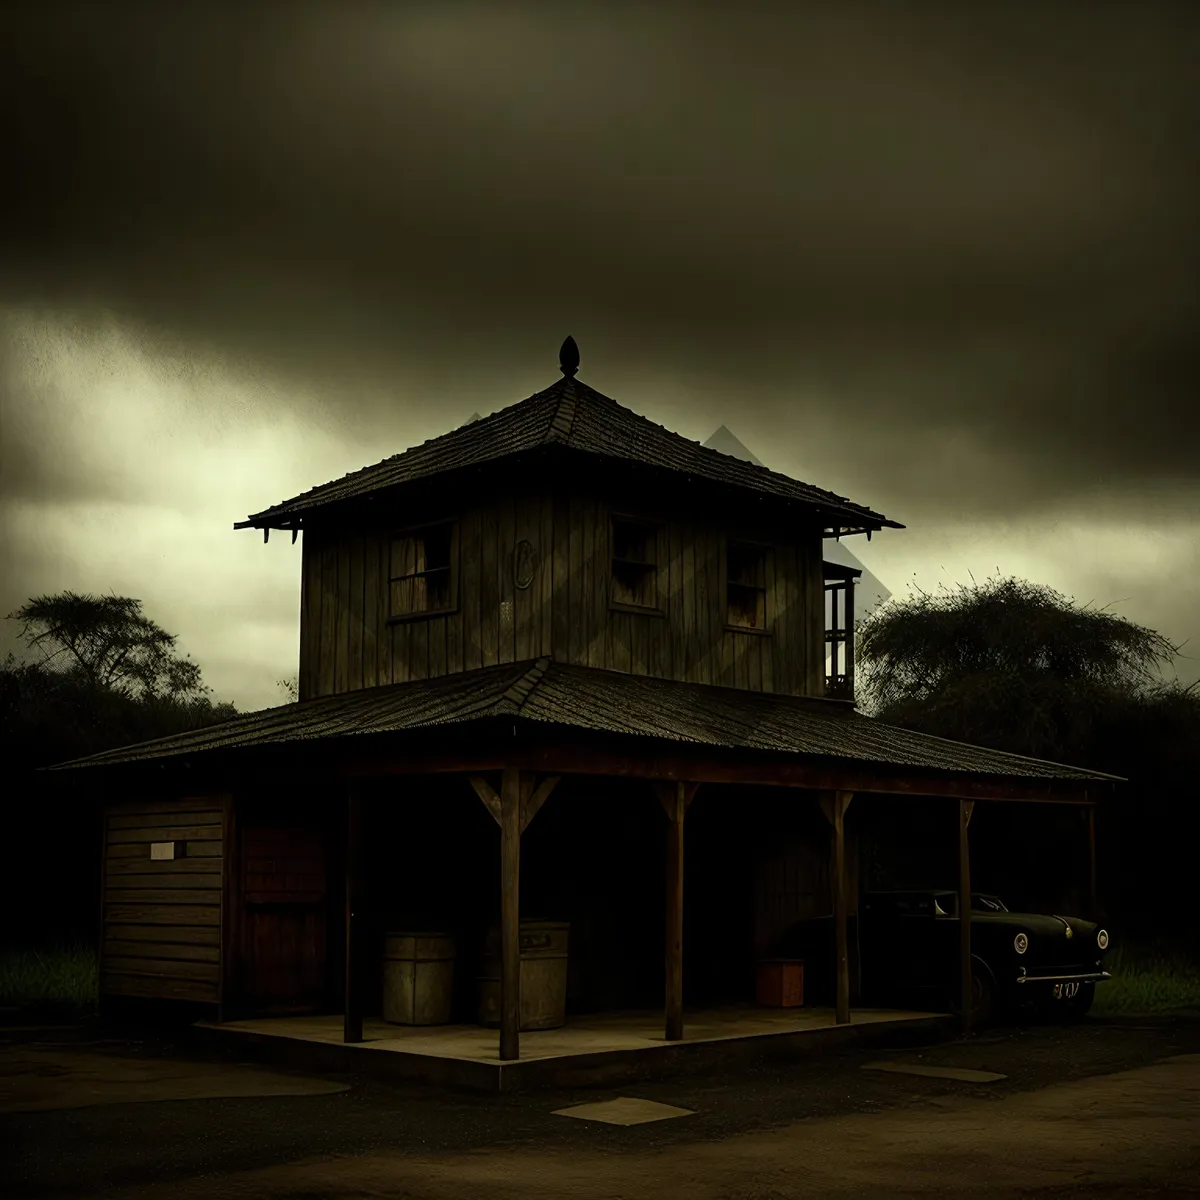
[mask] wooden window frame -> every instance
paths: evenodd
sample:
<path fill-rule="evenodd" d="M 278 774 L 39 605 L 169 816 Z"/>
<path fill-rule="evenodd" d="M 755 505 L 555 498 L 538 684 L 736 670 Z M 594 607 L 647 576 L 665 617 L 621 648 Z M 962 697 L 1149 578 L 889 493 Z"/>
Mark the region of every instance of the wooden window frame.
<path fill-rule="evenodd" d="M 754 636 L 772 636 L 774 620 L 772 590 L 769 583 L 772 573 L 770 569 L 774 544 L 750 538 L 738 537 L 730 535 L 723 540 L 720 564 L 720 595 L 723 608 L 723 624 L 725 631 Z M 760 554 L 763 568 L 763 582 L 761 586 L 737 584 L 731 586 L 751 588 L 763 594 L 763 624 L 762 628 L 732 623 L 729 619 L 729 591 L 731 584 L 729 577 L 729 559 L 731 551 L 738 547 L 752 548 Z"/>
<path fill-rule="evenodd" d="M 460 520 L 456 517 L 446 517 L 391 531 L 388 536 L 387 607 L 387 625 L 423 620 L 454 614 L 459 611 L 460 551 Z M 393 575 L 393 562 L 394 544 L 397 539 L 416 536 L 423 531 L 447 526 L 450 530 L 449 575 L 449 600 L 447 605 L 434 609 L 425 609 L 410 613 L 396 614 L 392 612 L 392 585 L 399 580 L 427 575 L 429 571 L 414 572 L 410 574 Z"/>
<path fill-rule="evenodd" d="M 855 695 L 854 664 L 854 592 L 861 571 L 832 564 L 823 564 L 825 608 L 829 615 L 823 613 L 824 645 L 830 659 L 827 669 L 823 669 L 824 693 L 827 698 L 853 700 Z"/>
<path fill-rule="evenodd" d="M 614 611 L 661 617 L 666 617 L 660 588 L 662 564 L 659 560 L 658 551 L 660 546 L 663 522 L 654 518 L 627 512 L 611 512 L 609 516 L 608 529 L 609 536 L 607 562 L 608 608 Z M 614 599 L 614 579 L 617 561 L 615 554 L 616 526 L 621 523 L 639 526 L 649 531 L 654 549 L 655 556 L 652 562 L 637 563 L 633 560 L 627 560 L 630 566 L 640 565 L 652 568 L 654 605 L 640 605 Z"/>

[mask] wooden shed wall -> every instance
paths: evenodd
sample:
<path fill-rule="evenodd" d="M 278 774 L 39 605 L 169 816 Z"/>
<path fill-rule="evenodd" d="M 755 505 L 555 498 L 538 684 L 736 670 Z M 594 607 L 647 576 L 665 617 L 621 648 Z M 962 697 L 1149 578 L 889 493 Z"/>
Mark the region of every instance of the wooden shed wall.
<path fill-rule="evenodd" d="M 667 515 L 660 517 L 658 587 L 662 615 L 610 610 L 610 515 L 626 508 L 599 496 L 556 494 L 548 490 L 502 496 L 470 506 L 459 516 L 458 609 L 445 615 L 388 623 L 388 548 L 392 529 L 346 530 L 311 528 L 304 533 L 299 695 L 303 699 L 545 656 L 565 662 L 680 680 L 799 695 L 821 695 L 824 687 L 824 597 L 819 534 L 803 540 L 763 528 L 731 528 L 703 516 Z M 726 630 L 722 563 L 729 534 L 768 545 L 769 634 Z M 527 539 L 537 552 L 537 567 L 528 589 L 515 587 L 513 563 L 516 544 Z M 409 521 L 456 515 L 440 510 Z"/>
<path fill-rule="evenodd" d="M 796 923 L 830 915 L 834 909 L 831 876 L 831 838 L 827 831 L 792 830 L 777 835 L 770 846 L 761 847 L 754 874 L 755 952 L 757 956 L 767 955 L 783 933 Z M 845 849 L 847 905 L 848 916 L 857 915 L 860 884 L 860 840 L 856 829 L 847 827 Z"/>
<path fill-rule="evenodd" d="M 100 945 L 100 994 L 219 1003 L 226 802 L 222 797 L 202 797 L 175 801 L 122 803 L 109 807 L 105 816 L 102 921 Z M 185 857 L 162 861 L 151 860 L 151 842 L 184 842 Z"/>

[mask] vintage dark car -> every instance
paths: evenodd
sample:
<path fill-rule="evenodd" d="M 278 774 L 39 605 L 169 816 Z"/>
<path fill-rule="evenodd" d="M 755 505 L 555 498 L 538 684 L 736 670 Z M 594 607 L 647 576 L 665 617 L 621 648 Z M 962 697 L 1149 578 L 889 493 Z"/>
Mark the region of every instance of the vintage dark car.
<path fill-rule="evenodd" d="M 1074 917 L 1010 912 L 997 896 L 974 893 L 971 908 L 971 943 L 975 985 L 974 1008 L 981 1019 L 1025 1009 L 1049 1015 L 1083 1016 L 1092 1005 L 1096 984 L 1110 977 L 1102 965 L 1110 946 L 1109 934 L 1093 922 Z M 858 929 L 863 995 L 910 997 L 921 993 L 938 995 L 955 1008 L 959 998 L 959 942 L 958 893 L 950 890 L 871 892 L 863 897 Z"/>
<path fill-rule="evenodd" d="M 1095 923 L 1075 917 L 1010 912 L 997 896 L 977 893 L 972 897 L 971 934 L 974 985 L 973 1012 L 981 1024 L 1002 1014 L 1035 1013 L 1042 1016 L 1070 1019 L 1084 1016 L 1093 1003 L 1096 984 L 1111 977 L 1102 967 L 1111 943 L 1107 932 Z M 849 923 L 853 987 L 861 1003 L 896 1004 L 956 1010 L 960 1007 L 958 893 L 952 890 L 929 889 L 865 893 L 861 898 L 859 918 Z M 833 923 L 828 919 L 794 926 L 778 949 L 782 956 L 806 957 L 814 966 L 830 958 Z M 827 990 L 831 981 L 826 970 L 814 979 L 818 995 Z"/>

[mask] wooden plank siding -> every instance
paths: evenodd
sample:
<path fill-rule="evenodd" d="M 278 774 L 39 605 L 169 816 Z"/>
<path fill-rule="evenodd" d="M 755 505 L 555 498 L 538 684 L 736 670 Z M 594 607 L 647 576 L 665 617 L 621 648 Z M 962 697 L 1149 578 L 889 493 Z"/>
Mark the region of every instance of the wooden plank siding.
<path fill-rule="evenodd" d="M 825 619 L 823 569 L 823 548 L 819 541 L 814 540 L 808 547 L 801 546 L 797 548 L 800 556 L 799 570 L 812 584 L 805 592 L 806 611 L 808 620 L 807 635 L 803 640 L 809 651 L 806 661 L 806 686 L 803 694 L 814 696 L 823 696 L 825 692 L 825 643 L 824 639 Z"/>
<path fill-rule="evenodd" d="M 302 605 L 301 609 L 298 696 L 301 701 L 321 693 L 319 675 L 319 650 L 321 639 L 321 614 L 322 592 L 320 534 L 315 530 L 305 530 L 302 536 Z"/>
<path fill-rule="evenodd" d="M 462 618 L 463 670 L 474 670 L 483 666 L 483 636 L 481 620 L 482 604 L 481 590 L 482 568 L 482 514 L 477 506 L 465 513 L 460 524 L 460 566 L 459 607 Z"/>
<path fill-rule="evenodd" d="M 226 798 L 206 796 L 167 802 L 123 803 L 110 806 L 106 814 L 99 974 L 101 994 L 218 1003 L 221 997 L 221 935 L 224 898 Z M 183 842 L 183 856 L 168 860 L 151 860 L 152 842 Z"/>
<path fill-rule="evenodd" d="M 659 614 L 608 609 L 607 588 L 611 567 L 608 549 L 611 507 L 597 500 L 574 496 L 555 505 L 555 566 L 568 572 L 567 586 L 553 585 L 552 656 L 560 661 L 684 681 L 798 695 L 820 695 L 824 682 L 822 553 L 820 538 L 815 533 L 804 543 L 759 529 L 738 529 L 735 536 L 765 545 L 768 633 L 726 629 L 724 559 L 728 530 L 700 515 L 660 517 L 657 545 Z"/>
<path fill-rule="evenodd" d="M 499 610 L 501 599 L 499 585 L 499 569 L 497 563 L 497 555 L 500 527 L 500 516 L 497 506 L 484 506 L 480 514 L 480 541 L 479 545 L 480 579 L 479 591 L 480 607 L 479 617 L 482 667 L 495 666 L 499 661 Z"/>
<path fill-rule="evenodd" d="M 602 497 L 546 487 L 484 498 L 457 513 L 430 512 L 428 519 L 457 518 L 456 605 L 444 614 L 388 622 L 391 528 L 306 532 L 301 647 L 303 698 L 382 684 L 399 683 L 544 656 L 574 664 L 699 683 L 795 695 L 822 695 L 824 684 L 824 603 L 821 538 L 817 535 L 735 526 L 698 512 L 645 516 L 656 523 L 657 612 L 609 608 L 612 512 L 638 514 Z M 726 628 L 725 554 L 729 534 L 764 546 L 768 633 Z M 533 570 L 529 587 L 516 587 L 514 557 L 521 541 L 531 543 Z"/>
<path fill-rule="evenodd" d="M 319 572 L 321 595 L 319 629 L 319 640 L 316 650 L 316 673 L 317 683 L 315 695 L 329 695 L 335 692 L 336 628 L 336 616 L 339 600 L 337 589 L 337 542 L 333 539 L 324 539 L 317 550 L 320 558 Z"/>
<path fill-rule="evenodd" d="M 367 688 L 375 687 L 380 681 L 379 666 L 379 643 L 386 629 L 385 619 L 384 591 L 386 584 L 381 585 L 380 576 L 382 539 L 361 538 L 362 572 L 362 608 L 361 655 L 362 687 Z"/>
<path fill-rule="evenodd" d="M 513 578 L 513 564 L 516 539 L 515 499 L 510 495 L 499 497 L 494 506 L 497 513 L 497 528 L 495 553 L 496 565 L 496 580 L 499 611 L 497 657 L 498 663 L 509 663 L 516 660 L 515 605 L 515 588 Z"/>
<path fill-rule="evenodd" d="M 776 834 L 771 844 L 760 847 L 754 870 L 754 941 L 756 958 L 772 954 L 779 937 L 795 923 L 830 916 L 832 911 L 830 836 L 824 833 L 793 830 Z M 860 882 L 860 840 L 856 830 L 848 826 L 846 832 L 847 916 L 857 916 Z"/>
<path fill-rule="evenodd" d="M 347 611 L 347 649 L 346 690 L 361 690 L 363 686 L 364 668 L 364 641 L 365 605 L 364 591 L 365 559 L 363 534 L 357 533 L 346 536 L 343 546 L 347 560 L 347 593 L 349 600 Z"/>

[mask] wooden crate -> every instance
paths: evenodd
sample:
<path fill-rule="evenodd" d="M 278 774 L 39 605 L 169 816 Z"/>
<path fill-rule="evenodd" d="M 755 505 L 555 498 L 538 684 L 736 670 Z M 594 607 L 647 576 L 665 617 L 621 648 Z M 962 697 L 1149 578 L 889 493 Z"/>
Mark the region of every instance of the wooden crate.
<path fill-rule="evenodd" d="M 757 1002 L 760 1006 L 773 1007 L 798 1007 L 803 1005 L 804 965 L 803 960 L 793 959 L 760 960 L 757 969 Z"/>

